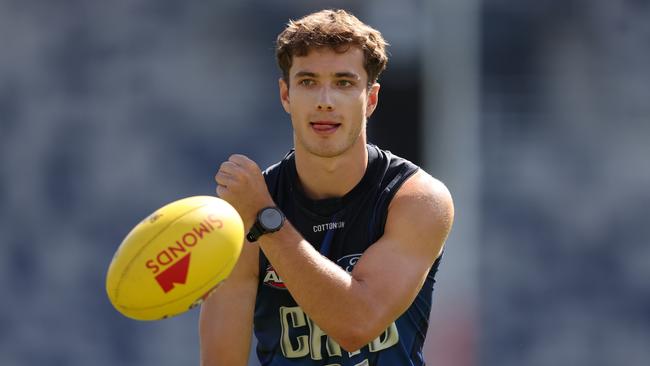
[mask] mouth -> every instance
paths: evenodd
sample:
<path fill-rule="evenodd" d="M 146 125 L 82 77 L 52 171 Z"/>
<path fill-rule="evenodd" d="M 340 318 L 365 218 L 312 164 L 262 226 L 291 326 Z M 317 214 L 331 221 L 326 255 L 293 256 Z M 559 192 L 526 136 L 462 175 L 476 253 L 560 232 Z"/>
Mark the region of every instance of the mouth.
<path fill-rule="evenodd" d="M 317 134 L 326 135 L 334 133 L 342 124 L 332 121 L 315 121 L 309 123 L 313 131 L 317 133 Z"/>

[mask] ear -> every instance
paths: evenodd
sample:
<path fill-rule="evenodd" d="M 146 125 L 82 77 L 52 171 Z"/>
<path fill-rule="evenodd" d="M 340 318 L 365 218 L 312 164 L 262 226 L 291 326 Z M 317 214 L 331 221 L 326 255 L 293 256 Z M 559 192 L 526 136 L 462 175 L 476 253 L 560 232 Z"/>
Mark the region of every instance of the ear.
<path fill-rule="evenodd" d="M 374 83 L 370 88 L 368 94 L 366 110 L 366 118 L 370 117 L 375 110 L 378 104 L 378 99 L 380 87 L 380 83 Z"/>
<path fill-rule="evenodd" d="M 289 90 L 290 89 L 288 85 L 283 78 L 280 78 L 278 82 L 279 82 L 279 86 L 280 96 L 281 102 L 285 111 L 290 114 Z"/>

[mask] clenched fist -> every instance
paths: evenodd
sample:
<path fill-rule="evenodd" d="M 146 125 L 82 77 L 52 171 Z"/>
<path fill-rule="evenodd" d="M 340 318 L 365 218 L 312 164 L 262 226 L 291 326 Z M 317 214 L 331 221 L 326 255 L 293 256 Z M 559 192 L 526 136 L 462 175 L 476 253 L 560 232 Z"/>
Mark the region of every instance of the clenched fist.
<path fill-rule="evenodd" d="M 253 161 L 244 155 L 234 154 L 226 161 L 222 163 L 215 177 L 217 185 L 216 192 L 218 196 L 228 202 L 238 211 L 244 222 L 245 230 L 249 230 L 255 222 L 258 211 L 265 207 L 275 205 L 270 195 L 265 181 L 259 166 Z"/>

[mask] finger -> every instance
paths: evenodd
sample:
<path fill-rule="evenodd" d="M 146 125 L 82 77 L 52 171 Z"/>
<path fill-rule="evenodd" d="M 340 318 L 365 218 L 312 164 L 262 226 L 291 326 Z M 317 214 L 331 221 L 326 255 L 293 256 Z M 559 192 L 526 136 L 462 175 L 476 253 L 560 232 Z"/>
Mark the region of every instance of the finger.
<path fill-rule="evenodd" d="M 227 186 L 232 185 L 236 183 L 236 178 L 233 176 L 229 174 L 219 171 L 215 176 L 215 180 L 218 185 Z"/>
<path fill-rule="evenodd" d="M 250 169 L 253 168 L 257 168 L 257 164 L 252 160 L 251 159 L 244 155 L 238 154 L 234 154 L 230 156 L 229 161 L 233 162 L 239 166 Z"/>
<path fill-rule="evenodd" d="M 224 161 L 220 166 L 219 171 L 230 175 L 234 175 L 238 174 L 241 170 L 241 167 L 236 163 L 232 161 Z"/>
<path fill-rule="evenodd" d="M 221 170 L 218 170 L 214 177 L 215 182 L 216 182 L 221 185 L 220 180 L 224 179 L 226 175 L 228 175 L 229 174 L 225 173 L 220 169 Z"/>
<path fill-rule="evenodd" d="M 226 197 L 228 196 L 228 191 L 227 187 L 222 185 L 218 185 L 216 189 L 217 196 L 227 201 Z"/>

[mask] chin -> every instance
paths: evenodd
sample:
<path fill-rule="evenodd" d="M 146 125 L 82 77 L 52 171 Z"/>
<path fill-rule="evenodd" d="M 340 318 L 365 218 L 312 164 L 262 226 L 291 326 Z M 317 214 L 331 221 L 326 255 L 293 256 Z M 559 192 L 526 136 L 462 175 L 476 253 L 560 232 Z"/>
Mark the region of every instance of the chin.
<path fill-rule="evenodd" d="M 334 158 L 345 154 L 352 149 L 359 143 L 363 143 L 365 149 L 365 139 L 357 138 L 351 139 L 348 137 L 347 139 L 341 138 L 343 136 L 337 136 L 337 138 L 327 139 L 304 139 L 299 137 L 294 142 L 300 145 L 300 149 L 312 155 L 323 158 Z"/>
<path fill-rule="evenodd" d="M 322 158 L 333 158 L 342 155 L 342 151 L 338 150 L 330 149 L 311 149 L 309 150 L 308 150 L 311 154 Z"/>
<path fill-rule="evenodd" d="M 323 158 L 333 158 L 342 155 L 349 149 L 342 146 L 334 146 L 327 144 L 328 145 L 323 144 L 318 146 L 305 146 L 305 150 L 311 154 Z"/>

